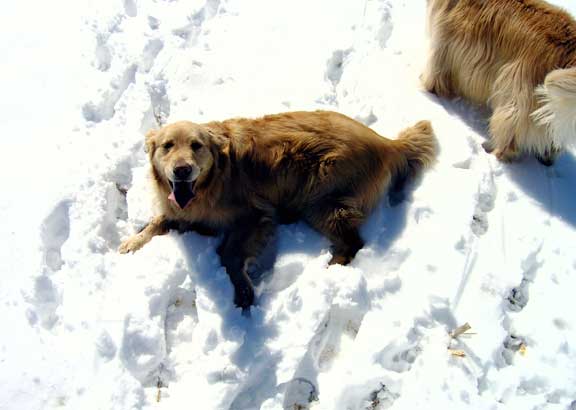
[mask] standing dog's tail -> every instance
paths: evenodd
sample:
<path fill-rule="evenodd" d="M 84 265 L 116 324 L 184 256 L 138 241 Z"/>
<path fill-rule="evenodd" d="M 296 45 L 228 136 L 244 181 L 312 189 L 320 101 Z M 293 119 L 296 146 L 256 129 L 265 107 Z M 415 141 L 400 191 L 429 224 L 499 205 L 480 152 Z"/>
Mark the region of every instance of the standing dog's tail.
<path fill-rule="evenodd" d="M 411 177 L 417 175 L 424 169 L 432 165 L 435 161 L 438 151 L 438 147 L 435 135 L 432 127 L 430 121 L 420 121 L 413 126 L 401 131 L 394 143 L 395 147 L 404 155 L 405 159 L 398 170 L 397 179 L 403 180 L 407 177 Z"/>
<path fill-rule="evenodd" d="M 543 85 L 537 89 L 537 94 L 540 98 L 541 107 L 532 114 L 537 123 L 545 127 L 547 131 L 547 135 L 543 135 L 541 139 L 535 142 L 539 143 L 532 149 L 538 153 L 542 153 L 547 150 L 551 149 L 556 150 L 561 150 L 566 147 L 575 144 L 576 140 L 576 68 L 569 68 L 567 69 L 558 69 L 550 72 L 546 77 Z"/>

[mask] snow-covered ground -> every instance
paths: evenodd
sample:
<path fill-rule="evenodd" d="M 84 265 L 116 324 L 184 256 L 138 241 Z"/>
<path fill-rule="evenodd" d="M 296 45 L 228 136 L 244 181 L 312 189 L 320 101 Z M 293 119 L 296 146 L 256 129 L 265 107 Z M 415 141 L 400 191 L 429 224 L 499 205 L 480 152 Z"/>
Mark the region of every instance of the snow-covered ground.
<path fill-rule="evenodd" d="M 425 0 L 308 1 L 304 0 L 141 0 L 42 2 L 29 0 L 5 3 L 0 19 L 2 56 L 0 106 L 2 144 L 0 217 L 2 227 L 0 263 L 0 410 L 9 409 L 331 409 L 576 409 L 576 321 L 573 291 L 576 287 L 576 159 L 570 152 L 549 169 L 531 160 L 504 166 L 480 149 L 486 135 L 485 115 L 463 103 L 441 101 L 419 90 L 418 78 L 426 56 Z M 382 134 L 393 137 L 400 129 L 422 119 L 431 119 L 442 148 L 437 165 L 408 190 L 406 200 L 393 208 L 384 198 L 362 231 L 367 243 L 350 266 L 328 266 L 329 242 L 303 224 L 282 226 L 276 240 L 274 265 L 259 284 L 259 305 L 247 319 L 232 305 L 232 288 L 215 252 L 219 239 L 173 233 L 157 238 L 134 255 L 118 255 L 119 242 L 144 224 L 151 214 L 143 133 L 160 122 L 187 119 L 197 122 L 294 110 L 333 109 L 365 122 Z M 465 322 L 473 327 L 468 333 L 453 339 L 449 334 Z M 574 0 L 554 2 L 576 12 Z"/>

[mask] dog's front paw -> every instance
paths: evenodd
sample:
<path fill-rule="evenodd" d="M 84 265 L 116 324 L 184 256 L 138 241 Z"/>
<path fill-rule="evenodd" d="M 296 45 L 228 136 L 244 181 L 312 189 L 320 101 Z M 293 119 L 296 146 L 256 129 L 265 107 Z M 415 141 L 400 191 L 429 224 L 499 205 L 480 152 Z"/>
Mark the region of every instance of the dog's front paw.
<path fill-rule="evenodd" d="M 246 283 L 241 285 L 236 286 L 234 292 L 234 302 L 236 306 L 242 308 L 243 311 L 248 310 L 250 306 L 254 305 L 255 295 L 253 287 L 250 283 Z"/>
<path fill-rule="evenodd" d="M 145 241 L 138 235 L 136 235 L 126 240 L 119 246 L 118 251 L 119 253 L 124 254 L 131 252 L 134 252 L 141 248 L 145 243 Z"/>
<path fill-rule="evenodd" d="M 335 254 L 328 263 L 328 265 L 333 265 L 337 264 L 344 265 L 342 266 L 347 265 L 352 261 L 353 257 L 351 256 L 340 254 Z"/>

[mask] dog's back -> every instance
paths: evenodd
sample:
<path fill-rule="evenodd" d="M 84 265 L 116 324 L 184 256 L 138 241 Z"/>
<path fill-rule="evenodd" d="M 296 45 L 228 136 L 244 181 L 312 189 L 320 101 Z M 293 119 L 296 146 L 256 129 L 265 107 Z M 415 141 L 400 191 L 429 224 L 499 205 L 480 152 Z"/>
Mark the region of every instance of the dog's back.
<path fill-rule="evenodd" d="M 429 28 L 433 35 L 433 40 L 447 55 L 443 62 L 447 65 L 444 69 L 451 71 L 449 88 L 451 93 L 463 96 L 478 104 L 484 104 L 489 100 L 496 85 L 501 70 L 512 69 L 504 66 L 511 63 L 524 66 L 516 75 L 522 75 L 525 86 L 535 87 L 543 82 L 547 73 L 557 68 L 564 68 L 574 63 L 576 47 L 576 25 L 571 17 L 563 10 L 539 0 L 431 0 L 429 6 Z"/>
<path fill-rule="evenodd" d="M 568 13 L 559 8 L 540 0 L 429 0 L 428 5 L 431 51 L 429 63 L 423 77 L 424 87 L 442 97 L 461 96 L 477 104 L 486 104 L 494 110 L 490 126 L 493 139 L 492 143 L 503 159 L 513 159 L 519 151 L 533 152 L 540 155 L 563 148 L 576 132 L 563 125 L 563 136 L 553 130 L 557 127 L 553 122 L 561 117 L 566 118 L 575 113 L 576 105 L 563 116 L 549 110 L 553 104 L 555 110 L 566 110 L 567 97 L 571 106 L 576 100 L 576 37 L 576 22 Z M 542 100 L 550 101 L 558 87 L 562 89 L 562 102 L 557 97 L 548 108 L 542 108 Z"/>
<path fill-rule="evenodd" d="M 257 119 L 235 119 L 223 122 L 229 134 L 235 136 L 232 147 L 239 170 L 246 175 L 244 189 L 270 201 L 274 206 L 295 209 L 305 209 L 331 195 L 349 198 L 358 209 L 368 213 L 395 177 L 414 174 L 434 161 L 436 153 L 436 145 L 431 126 L 428 122 L 422 122 L 404 131 L 398 140 L 390 140 L 379 135 L 368 127 L 342 114 L 326 111 L 294 112 L 267 116 Z"/>

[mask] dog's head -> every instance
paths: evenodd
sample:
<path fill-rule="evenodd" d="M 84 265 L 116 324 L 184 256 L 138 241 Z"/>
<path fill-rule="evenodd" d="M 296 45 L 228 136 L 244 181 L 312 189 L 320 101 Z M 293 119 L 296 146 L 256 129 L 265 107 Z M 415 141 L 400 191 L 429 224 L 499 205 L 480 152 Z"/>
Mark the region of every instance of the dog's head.
<path fill-rule="evenodd" d="M 218 163 L 218 158 L 224 142 L 223 139 L 204 126 L 186 121 L 180 121 L 166 126 L 158 130 L 150 130 L 146 136 L 146 147 L 153 170 L 154 176 L 160 184 L 164 184 L 170 193 L 168 199 L 174 202 L 179 208 L 184 209 L 193 201 L 200 186 L 209 183 L 208 179 L 213 172 L 212 168 Z"/>

